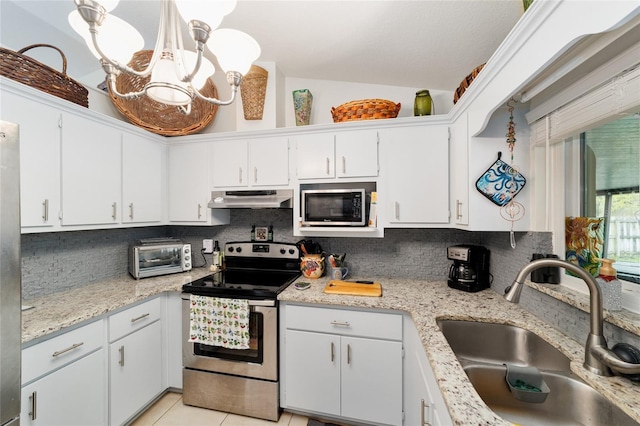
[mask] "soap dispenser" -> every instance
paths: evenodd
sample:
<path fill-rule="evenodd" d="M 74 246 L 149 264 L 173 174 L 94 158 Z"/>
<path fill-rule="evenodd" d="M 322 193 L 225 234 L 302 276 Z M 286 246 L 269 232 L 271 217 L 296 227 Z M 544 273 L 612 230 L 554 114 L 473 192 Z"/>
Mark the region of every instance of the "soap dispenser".
<path fill-rule="evenodd" d="M 612 311 L 620 311 L 622 308 L 621 294 L 622 290 L 622 284 L 617 278 L 617 272 L 612 265 L 615 261 L 610 259 L 596 259 L 602 263 L 602 264 L 599 270 L 599 274 L 596 280 L 601 290 L 603 298 L 603 308 Z"/>

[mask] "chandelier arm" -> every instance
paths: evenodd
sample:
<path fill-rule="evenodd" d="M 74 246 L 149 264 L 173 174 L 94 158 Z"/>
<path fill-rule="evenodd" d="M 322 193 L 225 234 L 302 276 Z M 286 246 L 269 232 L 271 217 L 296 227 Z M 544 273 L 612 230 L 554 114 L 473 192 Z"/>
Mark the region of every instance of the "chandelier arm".
<path fill-rule="evenodd" d="M 231 104 L 235 101 L 238 88 L 240 85 L 242 78 L 242 74 L 236 71 L 228 71 L 226 74 L 228 83 L 231 87 L 232 91 L 230 100 L 224 101 L 220 101 L 219 99 L 206 97 L 199 92 L 197 88 L 191 86 L 192 89 L 197 98 L 216 105 L 222 106 L 226 106 Z"/>
<path fill-rule="evenodd" d="M 110 73 L 107 76 L 109 88 L 113 94 L 120 98 L 127 99 L 127 100 L 132 99 L 136 99 L 140 98 L 145 94 L 146 90 L 144 89 L 140 91 L 136 92 L 130 92 L 126 94 L 123 94 L 119 92 L 116 86 L 116 74 Z"/>

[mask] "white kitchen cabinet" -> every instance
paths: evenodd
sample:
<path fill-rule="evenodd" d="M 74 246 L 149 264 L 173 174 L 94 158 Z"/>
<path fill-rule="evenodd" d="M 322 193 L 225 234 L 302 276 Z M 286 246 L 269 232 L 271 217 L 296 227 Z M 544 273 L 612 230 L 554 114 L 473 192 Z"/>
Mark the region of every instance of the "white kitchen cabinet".
<path fill-rule="evenodd" d="M 81 426 L 102 425 L 106 424 L 105 413 L 105 408 L 107 400 L 104 372 L 104 350 L 100 349 L 22 388 L 21 397 L 21 412 L 20 425 L 73 426 Z"/>
<path fill-rule="evenodd" d="M 329 308 L 292 305 L 280 306 L 284 310 L 285 326 L 283 348 L 283 393 L 281 399 L 286 407 L 308 412 L 334 416 L 374 424 L 402 425 L 402 320 L 400 315 L 387 313 L 373 313 Z"/>
<path fill-rule="evenodd" d="M 456 225 L 468 225 L 469 221 L 469 189 L 470 185 L 469 180 L 468 149 L 468 132 L 467 113 L 465 112 L 454 122 L 450 129 L 450 151 L 451 155 L 450 159 L 451 177 L 451 200 L 452 204 L 450 207 L 452 213 L 453 221 Z"/>
<path fill-rule="evenodd" d="M 20 142 L 20 186 L 21 208 L 21 226 L 24 230 L 28 228 L 42 228 L 46 230 L 59 224 L 58 216 L 60 207 L 60 124 L 61 114 L 59 110 L 50 106 L 34 102 L 29 99 L 4 90 L 0 98 L 2 115 L 2 119 L 19 124 Z"/>
<path fill-rule="evenodd" d="M 420 425 L 445 426 L 453 423 L 449 414 L 421 340 L 415 325 L 409 315 L 404 315 L 404 341 L 405 347 L 404 370 L 404 380 L 403 384 L 405 420 L 405 425 Z"/>
<path fill-rule="evenodd" d="M 122 190 L 121 217 L 123 223 L 158 223 L 162 221 L 163 158 L 165 148 L 163 144 L 136 134 L 124 133 L 122 149 L 122 177 L 123 181 Z"/>
<path fill-rule="evenodd" d="M 383 160 L 381 176 L 381 184 L 378 190 L 379 208 L 384 209 L 384 227 L 400 227 L 442 226 L 449 223 L 449 158 L 448 127 L 444 125 L 421 125 L 408 127 L 389 128 L 381 130 L 381 156 Z"/>
<path fill-rule="evenodd" d="M 62 113 L 62 150 L 61 154 L 62 204 L 62 225 L 103 225 L 118 224 L 120 220 L 120 209 L 122 181 L 121 175 L 122 133 L 113 127 L 92 119 L 69 113 Z"/>
<path fill-rule="evenodd" d="M 96 321 L 22 350 L 21 425 L 102 425 L 106 423 L 106 414 L 107 400 L 103 342 L 104 338 L 103 321 Z"/>
<path fill-rule="evenodd" d="M 168 165 L 169 221 L 173 223 L 207 225 L 229 224 L 229 212 L 221 209 L 212 212 L 207 206 L 211 198 L 210 177 L 210 145 L 205 143 L 186 143 L 184 144 L 171 144 L 168 149 Z"/>
<path fill-rule="evenodd" d="M 378 152 L 378 132 L 375 130 L 361 130 L 357 131 L 345 131 L 336 133 L 335 140 L 335 148 L 336 176 L 340 178 L 359 177 L 373 177 L 378 176 L 379 169 Z"/>
<path fill-rule="evenodd" d="M 358 130 L 300 135 L 295 138 L 296 154 L 296 175 L 298 179 L 350 178 L 365 177 L 374 177 L 378 175 L 379 166 L 378 157 L 378 134 L 376 130 Z"/>
<path fill-rule="evenodd" d="M 289 143 L 287 138 L 277 137 L 249 140 L 235 140 L 214 142 L 212 146 L 213 156 L 213 186 L 217 188 L 223 188 L 271 186 L 285 186 L 289 184 Z"/>
<path fill-rule="evenodd" d="M 109 369 L 110 385 L 109 389 L 110 411 L 110 425 L 121 425 L 164 390 L 162 369 L 164 364 L 161 319 L 163 298 L 157 297 L 148 301 L 108 317 L 109 327 Z"/>

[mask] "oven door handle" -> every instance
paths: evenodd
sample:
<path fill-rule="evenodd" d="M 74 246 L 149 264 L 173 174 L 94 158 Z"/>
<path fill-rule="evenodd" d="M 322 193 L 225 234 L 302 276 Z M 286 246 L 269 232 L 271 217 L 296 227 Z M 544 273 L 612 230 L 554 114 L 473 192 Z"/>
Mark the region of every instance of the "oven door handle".
<path fill-rule="evenodd" d="M 248 300 L 250 306 L 275 307 L 276 305 L 276 300 L 250 300 L 252 299 Z M 185 300 L 189 300 L 189 295 L 192 293 L 184 292 L 182 294 L 182 299 Z"/>

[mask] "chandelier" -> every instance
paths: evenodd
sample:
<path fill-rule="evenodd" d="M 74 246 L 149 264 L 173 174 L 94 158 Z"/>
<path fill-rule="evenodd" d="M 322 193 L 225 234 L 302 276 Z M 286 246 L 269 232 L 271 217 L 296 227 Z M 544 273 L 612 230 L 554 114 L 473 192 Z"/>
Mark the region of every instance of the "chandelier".
<path fill-rule="evenodd" d="M 136 99 L 145 95 L 160 103 L 177 106 L 183 113 L 189 114 L 192 101 L 198 98 L 216 105 L 228 105 L 234 102 L 241 79 L 261 53 L 259 44 L 246 33 L 232 29 L 217 29 L 225 16 L 232 12 L 236 5 L 236 0 L 161 0 L 161 13 L 156 44 L 150 62 L 145 69 L 138 71 L 127 65 L 134 53 L 143 48 L 144 41 L 141 35 L 132 25 L 109 13 L 121 0 L 74 0 L 77 7 L 69 16 L 68 20 L 73 29 L 83 37 L 88 47 L 99 60 L 107 76 L 106 80 L 111 92 L 118 97 L 126 99 Z M 203 56 L 205 44 L 216 57 L 218 63 L 225 73 L 227 81 L 231 88 L 231 98 L 225 101 L 205 96 L 200 93 L 207 80 L 215 71 L 213 64 Z M 116 89 L 116 77 L 122 73 L 150 79 L 140 91 L 121 93 Z M 186 21 L 194 46 L 194 51 L 184 49 L 181 20 Z"/>

